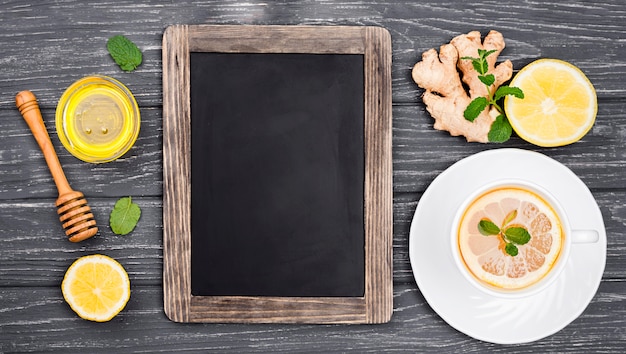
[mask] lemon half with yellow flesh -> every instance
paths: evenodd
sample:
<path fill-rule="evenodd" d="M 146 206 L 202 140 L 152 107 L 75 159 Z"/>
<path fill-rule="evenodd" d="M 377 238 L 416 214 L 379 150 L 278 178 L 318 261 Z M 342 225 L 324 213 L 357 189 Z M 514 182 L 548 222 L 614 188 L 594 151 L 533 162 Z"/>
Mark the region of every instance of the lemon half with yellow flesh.
<path fill-rule="evenodd" d="M 130 297 L 130 281 L 127 273 L 121 264 L 112 258 L 104 255 L 96 254 L 78 258 L 67 270 L 62 283 L 62 292 L 66 301 L 75 312 L 83 319 L 99 322 L 105 322 L 110 320 L 114 317 L 124 308 Z"/>
<path fill-rule="evenodd" d="M 507 96 L 504 102 L 504 109 L 513 129 L 522 139 L 539 146 L 548 147 L 561 146 L 573 143 L 581 139 L 591 128 L 595 122 L 597 111 L 597 99 L 595 90 L 591 82 L 579 68 L 567 62 L 556 59 L 539 59 L 522 68 L 511 82 L 510 86 L 519 87 L 524 93 L 524 99 Z"/>

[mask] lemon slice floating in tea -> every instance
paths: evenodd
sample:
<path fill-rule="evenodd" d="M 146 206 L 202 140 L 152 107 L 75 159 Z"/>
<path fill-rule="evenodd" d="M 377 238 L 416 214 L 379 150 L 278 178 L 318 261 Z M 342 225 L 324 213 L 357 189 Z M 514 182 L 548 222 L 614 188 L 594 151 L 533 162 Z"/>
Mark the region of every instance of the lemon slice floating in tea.
<path fill-rule="evenodd" d="M 66 301 L 75 312 L 83 319 L 99 322 L 105 322 L 110 320 L 114 317 L 124 308 L 130 297 L 130 283 L 127 273 L 121 264 L 108 256 L 96 254 L 79 258 L 68 268 L 62 283 L 62 292 Z"/>
<path fill-rule="evenodd" d="M 466 211 L 459 226 L 458 237 L 459 249 L 466 267 L 474 277 L 481 281 L 501 289 L 520 289 L 531 285 L 542 279 L 552 268 L 561 251 L 563 242 L 562 226 L 556 213 L 541 197 L 528 190 L 512 187 L 502 187 L 485 193 L 472 202 Z M 500 234 L 486 235 L 479 228 L 480 220 L 491 220 L 504 230 L 507 226 L 521 227 L 527 230 L 531 236 L 529 241 L 522 245 L 517 245 L 518 254 L 513 256 L 506 252 L 506 242 Z"/>
<path fill-rule="evenodd" d="M 541 59 L 531 63 L 522 69 L 511 81 L 510 86 L 519 87 L 524 93 L 524 99 L 507 96 L 504 102 L 504 109 L 513 129 L 522 139 L 539 146 L 548 147 L 560 146 L 573 143 L 581 139 L 591 128 L 595 121 L 597 110 L 597 99 L 595 90 L 592 84 L 580 69 L 573 65 L 564 61 L 555 59 Z"/>

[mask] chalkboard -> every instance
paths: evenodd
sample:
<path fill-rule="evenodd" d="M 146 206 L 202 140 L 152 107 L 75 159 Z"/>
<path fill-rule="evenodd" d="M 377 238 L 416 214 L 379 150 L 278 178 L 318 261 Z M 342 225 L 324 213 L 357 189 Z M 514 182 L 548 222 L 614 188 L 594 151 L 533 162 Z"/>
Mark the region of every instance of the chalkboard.
<path fill-rule="evenodd" d="M 191 279 L 192 295 L 336 296 L 363 296 L 365 284 L 363 202 L 364 175 L 363 130 L 363 55 L 338 55 L 255 53 L 190 53 L 191 155 Z"/>
<path fill-rule="evenodd" d="M 298 322 L 321 323 L 379 323 L 389 321 L 392 310 L 391 254 L 392 223 L 391 156 L 390 38 L 384 29 L 372 27 L 284 26 L 178 26 L 168 27 L 163 40 L 164 138 L 164 307 L 170 319 L 180 322 Z"/>

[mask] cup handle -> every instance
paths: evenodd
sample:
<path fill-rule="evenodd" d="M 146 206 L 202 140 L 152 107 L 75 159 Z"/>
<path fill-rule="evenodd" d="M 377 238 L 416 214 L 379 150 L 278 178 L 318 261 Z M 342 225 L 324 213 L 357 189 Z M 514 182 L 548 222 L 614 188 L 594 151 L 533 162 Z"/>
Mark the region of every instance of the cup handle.
<path fill-rule="evenodd" d="M 599 232 L 595 230 L 572 230 L 572 243 L 594 243 L 598 242 L 599 238 Z"/>

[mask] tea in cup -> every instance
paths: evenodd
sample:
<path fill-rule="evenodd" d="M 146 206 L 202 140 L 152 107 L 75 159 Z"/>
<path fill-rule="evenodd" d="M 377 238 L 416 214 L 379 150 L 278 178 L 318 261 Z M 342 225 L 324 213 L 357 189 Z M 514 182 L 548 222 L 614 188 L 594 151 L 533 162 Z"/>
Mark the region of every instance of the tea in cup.
<path fill-rule="evenodd" d="M 462 203 L 453 221 L 451 236 L 452 252 L 457 267 L 469 282 L 490 295 L 511 297 L 528 296 L 542 290 L 554 281 L 567 263 L 572 242 L 597 242 L 600 233 L 593 231 L 573 231 L 562 207 L 552 195 L 536 184 L 520 180 L 505 180 L 489 184 L 474 193 Z"/>

